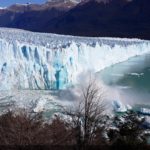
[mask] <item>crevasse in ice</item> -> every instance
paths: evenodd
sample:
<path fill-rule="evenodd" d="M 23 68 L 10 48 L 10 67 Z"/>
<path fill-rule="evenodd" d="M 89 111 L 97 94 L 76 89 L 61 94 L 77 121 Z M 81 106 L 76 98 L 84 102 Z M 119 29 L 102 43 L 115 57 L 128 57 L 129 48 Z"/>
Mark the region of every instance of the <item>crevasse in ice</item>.
<path fill-rule="evenodd" d="M 11 89 L 63 89 L 69 86 L 77 83 L 77 78 L 82 72 L 90 70 L 94 72 L 100 71 L 102 69 L 116 63 L 124 61 L 131 57 L 144 54 L 150 52 L 150 41 L 135 39 L 104 38 L 94 38 L 66 36 L 53 34 L 39 33 L 35 33 L 27 31 L 19 30 L 12 29 L 0 28 L 0 90 Z"/>

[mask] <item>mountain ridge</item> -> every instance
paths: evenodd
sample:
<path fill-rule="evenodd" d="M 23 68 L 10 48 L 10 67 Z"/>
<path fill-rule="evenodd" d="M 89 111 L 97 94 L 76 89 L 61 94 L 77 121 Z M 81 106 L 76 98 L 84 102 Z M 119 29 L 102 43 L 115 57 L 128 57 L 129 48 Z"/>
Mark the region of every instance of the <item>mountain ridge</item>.
<path fill-rule="evenodd" d="M 41 32 L 45 32 L 62 34 L 66 34 L 80 36 L 95 36 L 122 37 L 137 38 L 150 39 L 150 18 L 149 20 L 150 12 L 150 0 L 108 0 L 110 1 L 104 0 L 84 0 L 77 3 L 73 2 L 69 0 L 63 0 L 53 1 L 53 0 L 41 5 L 31 4 L 26 6 L 22 6 L 21 10 L 16 11 L 12 11 L 12 6 L 10 7 L 8 13 L 6 9 L 0 11 L 0 26 L 5 27 L 10 27 L 23 29 L 32 31 Z"/>

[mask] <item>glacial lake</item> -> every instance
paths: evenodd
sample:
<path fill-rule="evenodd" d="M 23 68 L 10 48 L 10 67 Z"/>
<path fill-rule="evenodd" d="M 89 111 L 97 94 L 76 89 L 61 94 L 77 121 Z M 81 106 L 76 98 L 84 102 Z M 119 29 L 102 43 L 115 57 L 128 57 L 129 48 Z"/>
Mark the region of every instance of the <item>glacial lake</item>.
<path fill-rule="evenodd" d="M 129 104 L 131 105 L 140 104 L 149 104 L 150 106 L 150 53 L 145 55 L 139 56 L 137 56 L 128 60 L 124 62 L 113 65 L 110 67 L 106 68 L 103 70 L 97 73 L 100 78 L 109 89 L 110 87 L 110 96 L 112 92 L 113 98 L 114 99 L 119 100 Z"/>

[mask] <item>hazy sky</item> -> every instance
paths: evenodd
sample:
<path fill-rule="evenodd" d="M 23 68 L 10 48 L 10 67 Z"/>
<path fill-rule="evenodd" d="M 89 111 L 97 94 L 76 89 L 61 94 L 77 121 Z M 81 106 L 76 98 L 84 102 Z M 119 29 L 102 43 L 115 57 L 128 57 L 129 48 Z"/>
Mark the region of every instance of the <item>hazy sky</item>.
<path fill-rule="evenodd" d="M 0 7 L 6 7 L 16 3 L 29 3 L 27 2 L 34 3 L 42 3 L 46 1 L 47 0 L 0 0 Z"/>

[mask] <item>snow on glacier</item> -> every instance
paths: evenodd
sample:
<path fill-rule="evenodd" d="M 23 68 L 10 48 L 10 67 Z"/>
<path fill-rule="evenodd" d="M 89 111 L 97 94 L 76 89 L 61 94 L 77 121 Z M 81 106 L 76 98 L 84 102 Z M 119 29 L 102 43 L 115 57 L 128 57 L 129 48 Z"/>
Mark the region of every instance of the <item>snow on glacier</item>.
<path fill-rule="evenodd" d="M 77 84 L 77 79 L 80 74 L 85 71 L 91 70 L 92 72 L 96 72 L 101 70 L 109 66 L 126 60 L 131 57 L 144 54 L 150 52 L 150 41 L 135 39 L 104 38 L 99 38 L 77 37 L 60 35 L 44 33 L 35 33 L 27 31 L 14 29 L 0 28 L 0 90 L 17 89 L 64 89 L 71 85 Z"/>

